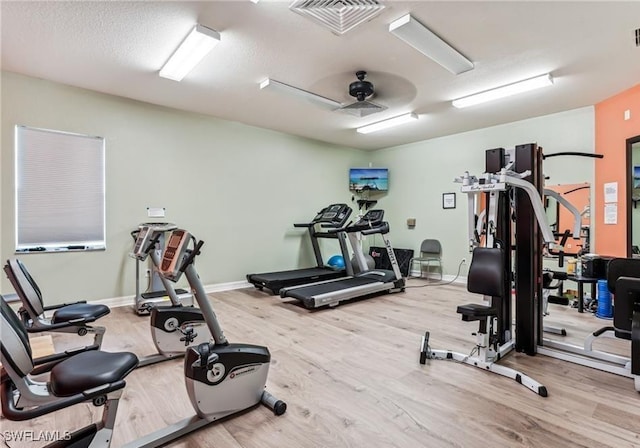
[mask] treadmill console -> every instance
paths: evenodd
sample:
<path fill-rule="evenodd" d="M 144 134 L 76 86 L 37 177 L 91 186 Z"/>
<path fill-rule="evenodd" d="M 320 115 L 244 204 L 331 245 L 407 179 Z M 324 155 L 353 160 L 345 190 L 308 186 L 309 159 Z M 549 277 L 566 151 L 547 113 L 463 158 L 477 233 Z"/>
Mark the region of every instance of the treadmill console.
<path fill-rule="evenodd" d="M 352 211 L 350 207 L 346 204 L 332 204 L 325 208 L 317 214 L 313 221 L 313 224 L 327 224 L 333 227 L 342 227 L 349 217 Z"/>
<path fill-rule="evenodd" d="M 145 250 L 147 246 L 152 238 L 153 233 L 148 226 L 143 226 L 139 228 L 133 250 L 131 254 L 132 257 L 142 261 L 146 260 L 148 254 Z"/>
<path fill-rule="evenodd" d="M 176 225 L 172 223 L 157 223 L 149 222 L 140 224 L 137 231 L 132 232 L 136 239 L 135 240 L 133 249 L 130 256 L 139 260 L 140 261 L 146 261 L 148 254 L 147 250 L 149 243 L 158 233 L 162 233 L 176 229 Z"/>
<path fill-rule="evenodd" d="M 353 224 L 349 228 L 350 231 L 356 231 L 365 230 L 378 227 L 382 225 L 384 216 L 384 210 L 378 209 L 368 210 L 364 216 L 360 218 Z"/>

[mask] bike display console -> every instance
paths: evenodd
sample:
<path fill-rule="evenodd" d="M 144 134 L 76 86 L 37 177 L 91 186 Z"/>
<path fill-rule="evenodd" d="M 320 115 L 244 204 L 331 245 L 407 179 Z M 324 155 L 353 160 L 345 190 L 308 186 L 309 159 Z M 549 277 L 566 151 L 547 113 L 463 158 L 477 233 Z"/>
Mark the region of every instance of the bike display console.
<path fill-rule="evenodd" d="M 176 224 L 168 223 L 157 223 L 150 222 L 141 224 L 131 234 L 134 239 L 134 246 L 130 256 L 136 260 L 136 293 L 134 303 L 134 309 L 137 314 L 148 314 L 150 306 L 165 305 L 175 301 L 189 307 L 193 305 L 193 297 L 191 292 L 184 289 L 177 288 L 169 292 L 163 280 L 159 274 L 157 265 L 153 260 L 159 260 L 164 246 L 165 234 L 177 228 Z M 142 292 L 140 283 L 141 271 L 141 265 L 144 261 L 148 263 L 145 272 L 145 277 L 149 279 L 146 291 Z M 174 294 L 174 298 L 170 298 L 170 294 Z"/>

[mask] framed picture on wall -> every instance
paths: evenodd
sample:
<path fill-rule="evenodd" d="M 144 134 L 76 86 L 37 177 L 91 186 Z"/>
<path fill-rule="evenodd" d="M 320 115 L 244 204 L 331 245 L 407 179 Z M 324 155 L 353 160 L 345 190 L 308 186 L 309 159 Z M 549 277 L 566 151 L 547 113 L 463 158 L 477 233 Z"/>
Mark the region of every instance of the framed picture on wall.
<path fill-rule="evenodd" d="M 454 193 L 444 193 L 442 199 L 443 209 L 455 209 L 456 207 L 456 194 Z"/>
<path fill-rule="evenodd" d="M 636 189 L 640 188 L 640 166 L 634 166 L 633 171 L 633 176 L 634 180 L 633 184 L 633 188 Z"/>

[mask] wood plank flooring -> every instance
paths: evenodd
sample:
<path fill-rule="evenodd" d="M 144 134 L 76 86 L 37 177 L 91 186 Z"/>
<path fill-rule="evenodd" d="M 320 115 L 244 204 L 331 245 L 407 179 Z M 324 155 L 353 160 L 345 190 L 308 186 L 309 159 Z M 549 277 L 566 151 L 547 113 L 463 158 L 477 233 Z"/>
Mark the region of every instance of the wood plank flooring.
<path fill-rule="evenodd" d="M 446 361 L 431 361 L 422 367 L 418 362 L 420 340 L 425 329 L 431 332 L 431 347 L 470 352 L 477 324 L 462 322 L 455 312 L 456 305 L 481 300 L 457 285 L 433 286 L 410 288 L 405 293 L 386 295 L 340 305 L 333 309 L 310 311 L 253 289 L 212 294 L 212 301 L 229 341 L 267 345 L 273 355 L 267 390 L 288 403 L 287 413 L 279 418 L 262 406 L 205 428 L 169 446 L 178 447 L 255 448 L 364 447 L 640 447 L 640 395 L 634 389 L 632 380 L 541 356 L 531 357 L 515 353 L 500 362 L 529 374 L 548 388 L 550 397 L 543 398 L 508 379 L 464 365 Z M 112 446 L 116 447 L 194 413 L 184 388 L 181 359 L 135 370 L 128 378 L 121 402 Z M 102 322 L 107 328 L 103 348 L 110 351 L 131 350 L 140 356 L 153 353 L 147 317 L 138 317 L 129 307 L 114 309 Z M 28 422 L 0 421 L 3 429 L 67 430 L 79 428 L 101 415 L 101 409 L 85 404 Z M 609 323 L 569 308 L 553 306 L 547 323 L 566 327 L 569 342 L 581 344 L 585 334 Z M 55 335 L 56 348 L 80 345 L 72 335 Z M 605 340 L 602 346 L 628 354 L 627 341 Z M 5 441 L 5 447 L 43 446 Z M 428 284 L 424 280 L 409 280 L 410 287 Z"/>

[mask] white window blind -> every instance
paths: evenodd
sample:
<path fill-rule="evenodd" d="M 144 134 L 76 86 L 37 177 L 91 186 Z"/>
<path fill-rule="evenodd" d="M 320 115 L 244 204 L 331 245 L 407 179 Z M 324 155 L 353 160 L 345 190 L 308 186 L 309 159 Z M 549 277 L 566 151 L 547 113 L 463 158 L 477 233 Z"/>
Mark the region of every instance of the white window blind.
<path fill-rule="evenodd" d="M 20 126 L 16 126 L 16 252 L 105 249 L 105 142 L 103 138 Z"/>

